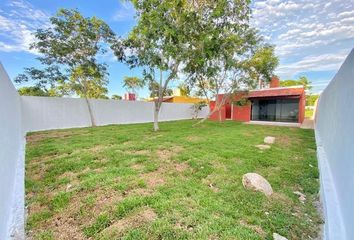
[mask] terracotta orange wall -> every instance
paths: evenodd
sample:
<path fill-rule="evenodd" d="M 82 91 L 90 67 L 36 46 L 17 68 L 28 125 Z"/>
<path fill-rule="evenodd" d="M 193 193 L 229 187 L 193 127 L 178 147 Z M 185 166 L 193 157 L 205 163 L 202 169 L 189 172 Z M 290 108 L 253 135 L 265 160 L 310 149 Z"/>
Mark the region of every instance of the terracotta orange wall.
<path fill-rule="evenodd" d="M 305 111 L 306 99 L 306 95 L 304 90 L 303 92 L 300 96 L 299 105 L 299 115 L 298 122 L 301 123 L 304 121 L 305 117 Z"/>
<path fill-rule="evenodd" d="M 226 115 L 225 106 L 222 106 L 219 111 L 217 111 L 212 114 L 209 118 L 210 120 L 215 121 L 219 121 L 219 112 L 221 113 L 221 121 L 225 121 Z M 209 107 L 210 105 L 210 111 L 213 111 L 215 107 L 216 104 L 215 101 L 210 101 Z"/>
<path fill-rule="evenodd" d="M 239 106 L 234 103 L 233 105 L 232 103 L 232 120 L 237 121 L 245 122 L 250 121 L 251 108 L 251 104 L 250 104 L 243 106 Z M 234 101 L 238 101 L 242 99 L 243 97 L 247 97 L 248 95 L 248 94 L 244 92 L 241 92 L 235 96 L 234 97 Z"/>
<path fill-rule="evenodd" d="M 238 106 L 234 104 L 232 107 L 232 120 L 244 122 L 246 122 L 250 121 L 251 113 L 251 107 L 250 103 L 249 105 L 242 106 Z"/>

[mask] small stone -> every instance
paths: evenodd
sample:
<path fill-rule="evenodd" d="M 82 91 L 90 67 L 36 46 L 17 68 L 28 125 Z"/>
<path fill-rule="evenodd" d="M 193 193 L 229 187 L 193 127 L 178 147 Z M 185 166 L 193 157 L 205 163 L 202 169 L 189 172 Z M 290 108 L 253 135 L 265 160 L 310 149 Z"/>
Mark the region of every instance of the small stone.
<path fill-rule="evenodd" d="M 66 188 L 66 191 L 69 191 L 71 189 L 72 185 L 70 184 L 68 184 Z"/>
<path fill-rule="evenodd" d="M 294 191 L 296 192 L 292 192 L 300 197 L 297 199 L 301 200 L 299 201 L 303 203 L 306 201 L 306 195 L 298 191 Z"/>
<path fill-rule="evenodd" d="M 269 144 L 273 144 L 275 141 L 275 137 L 268 136 L 264 138 L 264 143 Z"/>
<path fill-rule="evenodd" d="M 288 239 L 276 233 L 273 233 L 273 239 L 276 240 L 288 240 Z"/>
<path fill-rule="evenodd" d="M 265 212 L 265 216 L 266 214 L 268 217 L 269 213 L 270 212 Z"/>
<path fill-rule="evenodd" d="M 250 189 L 257 191 L 259 191 L 263 193 L 267 196 L 271 196 L 273 192 L 272 188 L 268 181 L 263 177 L 260 175 L 256 173 L 248 173 L 243 175 L 242 182 L 244 187 Z"/>
<path fill-rule="evenodd" d="M 271 149 L 269 148 L 272 146 L 266 145 L 260 144 L 262 145 L 257 145 L 255 146 L 261 150 Z"/>

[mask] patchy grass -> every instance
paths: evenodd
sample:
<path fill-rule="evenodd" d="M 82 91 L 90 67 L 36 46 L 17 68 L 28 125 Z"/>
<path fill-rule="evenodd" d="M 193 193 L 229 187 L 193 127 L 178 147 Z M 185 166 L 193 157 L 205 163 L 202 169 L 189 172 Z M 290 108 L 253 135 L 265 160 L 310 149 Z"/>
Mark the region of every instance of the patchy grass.
<path fill-rule="evenodd" d="M 191 127 L 192 121 L 173 122 L 161 123 L 161 131 L 156 133 L 151 131 L 151 124 L 115 125 L 100 127 L 39 132 L 29 134 L 26 153 L 26 203 L 28 208 L 27 235 L 34 239 L 200 239 L 272 239 L 272 233 L 276 232 L 290 239 L 308 239 L 316 236 L 321 220 L 313 204 L 317 199 L 319 186 L 314 135 L 312 130 L 280 127 L 248 125 L 232 122 L 218 123 L 208 122 L 198 127 Z M 257 172 L 269 180 L 275 193 L 268 198 L 260 193 L 243 189 L 241 180 L 242 175 L 248 172 Z M 255 145 L 263 144 L 264 136 L 273 136 L 277 139 L 270 149 L 260 150 Z M 303 205 L 293 191 L 299 191 L 307 195 Z"/>

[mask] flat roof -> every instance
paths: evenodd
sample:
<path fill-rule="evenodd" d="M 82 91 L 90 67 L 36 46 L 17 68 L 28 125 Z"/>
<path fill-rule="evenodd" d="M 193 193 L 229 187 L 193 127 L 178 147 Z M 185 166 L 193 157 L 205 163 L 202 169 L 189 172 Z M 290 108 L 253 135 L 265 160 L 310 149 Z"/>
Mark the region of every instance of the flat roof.
<path fill-rule="evenodd" d="M 303 94 L 304 94 L 304 87 L 302 86 L 296 86 L 292 87 L 287 87 L 269 88 L 265 89 L 253 90 L 250 91 L 248 96 L 249 98 L 266 97 L 272 97 L 291 96 L 299 96 Z"/>

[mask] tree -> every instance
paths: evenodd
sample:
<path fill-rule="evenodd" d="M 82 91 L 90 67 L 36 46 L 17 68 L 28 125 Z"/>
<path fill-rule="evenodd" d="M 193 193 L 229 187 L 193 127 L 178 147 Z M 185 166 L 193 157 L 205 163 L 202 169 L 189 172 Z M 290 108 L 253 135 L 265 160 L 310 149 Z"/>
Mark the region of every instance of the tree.
<path fill-rule="evenodd" d="M 181 96 L 190 96 L 191 93 L 190 86 L 187 85 L 189 84 L 181 83 L 178 87 Z"/>
<path fill-rule="evenodd" d="M 54 89 L 64 95 L 70 95 L 75 94 L 81 97 L 85 98 L 91 117 L 92 127 L 95 123 L 88 98 L 106 98 L 108 79 L 107 64 L 98 62 L 97 55 L 107 52 L 107 44 L 115 45 L 117 41 L 115 34 L 105 22 L 95 17 L 87 18 L 83 17 L 77 10 L 60 9 L 56 15 L 50 18 L 51 26 L 45 29 L 38 29 L 35 34 L 36 40 L 31 46 L 31 48 L 37 50 L 40 54 L 39 60 L 44 67 L 43 69 L 29 68 L 25 68 L 24 73 L 16 77 L 15 81 L 19 83 L 33 81 L 36 86 L 44 90 L 49 88 Z"/>
<path fill-rule="evenodd" d="M 295 86 L 299 86 L 301 85 L 303 86 L 305 90 L 311 90 L 312 88 L 311 83 L 306 76 L 300 76 L 298 80 L 286 80 L 280 81 L 280 86 L 285 87 Z"/>
<path fill-rule="evenodd" d="M 50 89 L 45 91 L 42 89 L 36 86 L 32 86 L 28 87 L 22 87 L 18 89 L 19 94 L 22 96 L 43 96 L 50 97 L 57 96 L 61 96 L 57 91 L 56 93 L 55 89 Z"/>
<path fill-rule="evenodd" d="M 274 51 L 274 47 L 269 45 L 265 45 L 257 49 L 256 51 L 248 62 L 246 62 L 246 66 L 248 67 L 249 71 L 250 78 L 256 80 L 257 85 L 260 89 L 264 87 L 264 84 L 270 82 L 271 79 L 273 75 L 274 71 L 279 64 L 279 60 L 277 56 L 275 56 Z M 255 83 L 254 85 L 251 81 L 250 86 L 254 87 Z"/>
<path fill-rule="evenodd" d="M 122 100 L 122 97 L 118 95 L 115 94 L 111 96 L 111 99 L 116 100 Z"/>
<path fill-rule="evenodd" d="M 152 96 L 156 96 L 154 103 L 154 131 L 159 130 L 158 121 L 159 113 L 164 96 L 169 83 L 177 78 L 177 74 L 183 60 L 183 56 L 187 47 L 187 35 L 188 24 L 185 5 L 185 1 L 169 1 L 165 0 L 161 1 L 151 0 L 133 0 L 132 2 L 136 10 L 137 16 L 137 25 L 133 28 L 128 37 L 114 46 L 118 49 L 115 52 L 119 60 L 125 62 L 132 68 L 137 67 L 143 68 L 143 79 L 149 86 L 152 91 Z"/>
<path fill-rule="evenodd" d="M 315 95 L 306 95 L 306 106 L 314 106 L 315 104 L 315 103 L 319 97 L 319 95 L 317 94 L 313 94 Z"/>
<path fill-rule="evenodd" d="M 188 1 L 189 7 L 186 12 L 191 12 L 188 26 L 189 30 L 188 35 L 188 50 L 185 55 L 184 62 L 185 68 L 183 69 L 188 78 L 189 85 L 200 89 L 199 93 L 204 93 L 207 99 L 216 98 L 216 107 L 210 114 L 217 112 L 229 97 L 235 92 L 240 89 L 245 89 L 254 82 L 250 69 L 250 62 L 252 58 L 256 60 L 255 53 L 260 45 L 261 39 L 258 35 L 256 30 L 251 27 L 249 22 L 250 16 L 250 1 L 234 1 L 230 0 L 210 1 Z M 222 98 L 217 97 L 220 93 L 224 93 Z M 218 118 L 221 119 L 221 113 Z M 202 122 L 210 116 L 207 116 Z"/>
<path fill-rule="evenodd" d="M 145 85 L 143 80 L 137 77 L 131 77 L 125 76 L 123 80 L 123 87 L 125 87 L 128 92 L 133 92 L 135 95 L 137 90 L 143 88 L 144 86 Z"/>

